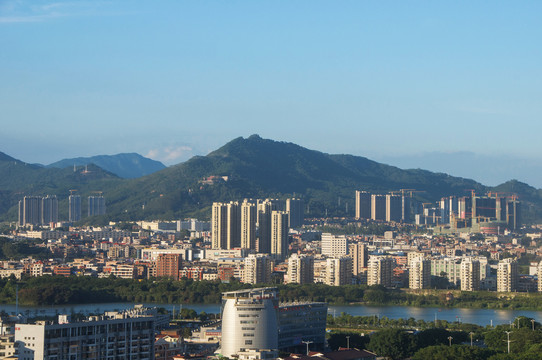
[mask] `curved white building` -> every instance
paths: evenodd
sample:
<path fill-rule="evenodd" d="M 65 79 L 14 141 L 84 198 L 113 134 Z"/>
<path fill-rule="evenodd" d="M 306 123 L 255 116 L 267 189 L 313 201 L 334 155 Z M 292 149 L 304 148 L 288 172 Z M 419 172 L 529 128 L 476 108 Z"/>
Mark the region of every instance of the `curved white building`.
<path fill-rule="evenodd" d="M 226 357 L 231 357 L 241 351 L 252 349 L 278 349 L 278 296 L 276 288 L 261 288 L 227 292 L 223 293 L 222 320 L 222 332 L 221 347 L 217 352 Z"/>

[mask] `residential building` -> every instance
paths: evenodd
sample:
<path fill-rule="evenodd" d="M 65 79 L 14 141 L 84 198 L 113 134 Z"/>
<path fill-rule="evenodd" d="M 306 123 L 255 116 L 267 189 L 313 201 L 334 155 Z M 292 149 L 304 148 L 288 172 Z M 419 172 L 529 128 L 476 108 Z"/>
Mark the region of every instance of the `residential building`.
<path fill-rule="evenodd" d="M 352 258 L 345 256 L 340 257 L 330 258 L 326 259 L 326 271 L 325 284 L 332 286 L 336 286 L 347 285 L 352 284 Z"/>
<path fill-rule="evenodd" d="M 106 215 L 106 209 L 105 198 L 101 195 L 97 196 L 89 196 L 88 199 L 88 216 Z"/>
<path fill-rule="evenodd" d="M 414 259 L 409 266 L 409 289 L 426 289 L 431 287 L 431 261 L 427 259 L 419 258 Z"/>
<path fill-rule="evenodd" d="M 338 257 L 347 255 L 348 251 L 348 243 L 347 239 L 345 235 L 333 235 L 329 233 L 323 233 L 321 237 L 322 238 L 321 243 L 321 254 L 330 257 Z"/>
<path fill-rule="evenodd" d="M 386 197 L 387 196 L 383 195 L 372 194 L 371 197 L 371 219 L 374 220 L 378 220 L 385 221 L 386 219 Z"/>
<path fill-rule="evenodd" d="M 249 254 L 244 260 L 243 282 L 251 284 L 263 284 L 271 282 L 271 275 L 273 263 L 271 257 L 266 254 Z"/>
<path fill-rule="evenodd" d="M 286 212 L 288 212 L 288 224 L 289 228 L 297 228 L 302 226 L 304 221 L 304 203 L 302 199 L 292 198 L 288 198 L 286 201 Z"/>
<path fill-rule="evenodd" d="M 275 259 L 280 260 L 284 260 L 288 253 L 288 231 L 289 233 L 288 224 L 288 213 L 283 211 L 272 211 L 271 216 L 271 254 Z"/>
<path fill-rule="evenodd" d="M 499 261 L 497 272 L 497 292 L 513 292 L 517 290 L 518 276 L 518 266 L 516 261 L 512 258 L 509 258 Z"/>
<path fill-rule="evenodd" d="M 240 237 L 240 247 L 247 249 L 256 250 L 256 234 L 257 212 L 257 205 L 245 199 L 241 205 L 241 215 L 240 222 L 241 220 Z"/>
<path fill-rule="evenodd" d="M 368 286 L 375 285 L 382 285 L 386 287 L 390 287 L 392 283 L 393 272 L 394 262 L 392 258 L 384 256 L 371 256 L 368 263 L 367 282 Z"/>
<path fill-rule="evenodd" d="M 386 202 L 386 222 L 400 222 L 402 219 L 402 197 L 398 195 L 387 194 L 385 198 Z"/>
<path fill-rule="evenodd" d="M 348 254 L 352 259 L 352 275 L 357 276 L 361 273 L 367 268 L 368 264 L 368 250 L 366 245 L 360 242 L 356 242 L 358 243 L 353 243 L 348 245 Z"/>
<path fill-rule="evenodd" d="M 38 196 L 25 196 L 18 204 L 18 212 L 19 216 L 18 223 L 19 226 L 36 225 L 41 225 L 41 214 L 42 198 Z"/>
<path fill-rule="evenodd" d="M 76 222 L 81 220 L 82 207 L 81 206 L 81 196 L 79 195 L 70 195 L 69 198 L 69 221 L 72 222 Z"/>
<path fill-rule="evenodd" d="M 224 203 L 215 202 L 212 206 L 211 234 L 212 240 L 212 249 L 227 249 L 227 239 L 228 235 L 227 218 L 228 214 L 227 211 L 227 207 Z"/>
<path fill-rule="evenodd" d="M 314 282 L 314 258 L 315 257 L 303 254 L 297 254 L 295 253 L 290 256 L 288 260 L 287 281 L 288 283 L 307 284 Z"/>
<path fill-rule="evenodd" d="M 470 257 L 464 257 L 461 263 L 461 291 L 475 291 L 479 290 L 480 286 L 480 262 Z"/>
<path fill-rule="evenodd" d="M 54 223 L 58 222 L 58 201 L 56 195 L 48 195 L 42 198 L 41 213 L 41 224 L 47 224 Z"/>
<path fill-rule="evenodd" d="M 356 191 L 355 196 L 355 219 L 371 219 L 371 194 L 365 191 Z"/>
<path fill-rule="evenodd" d="M 182 256 L 178 254 L 159 254 L 156 263 L 156 277 L 166 277 L 175 280 L 179 280 L 179 273 L 182 268 Z"/>

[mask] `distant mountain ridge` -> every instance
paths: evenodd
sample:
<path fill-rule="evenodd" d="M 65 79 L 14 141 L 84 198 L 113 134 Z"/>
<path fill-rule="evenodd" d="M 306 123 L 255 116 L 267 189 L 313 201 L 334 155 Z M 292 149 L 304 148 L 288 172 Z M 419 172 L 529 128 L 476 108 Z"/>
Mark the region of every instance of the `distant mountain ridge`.
<path fill-rule="evenodd" d="M 183 163 L 168 167 L 148 175 L 132 179 L 121 179 L 110 172 L 92 165 L 90 174 L 84 174 L 81 169 L 73 172 L 73 162 L 63 169 L 34 167 L 23 163 L 15 164 L 14 159 L 0 162 L 0 219 L 16 219 L 16 201 L 26 194 L 32 195 L 55 194 L 59 196 L 59 209 L 67 212 L 67 198 L 70 189 L 76 189 L 83 197 L 100 190 L 106 197 L 108 220 L 165 219 L 177 219 L 187 217 L 209 218 L 212 202 L 272 197 L 285 198 L 293 195 L 304 198 L 309 217 L 323 216 L 327 212 L 329 216 L 354 216 L 354 190 L 363 190 L 380 193 L 407 188 L 423 190 L 415 195 L 423 202 L 434 202 L 445 196 L 455 195 L 460 196 L 470 195 L 471 188 L 481 195 L 490 190 L 505 192 L 517 192 L 523 205 L 525 221 L 542 220 L 542 196 L 541 191 L 519 181 L 510 181 L 493 188 L 485 186 L 472 180 L 423 170 L 405 170 L 379 163 L 363 157 L 348 155 L 332 155 L 308 149 L 292 143 L 270 140 L 254 135 L 247 138 L 238 137 L 205 156 L 196 156 Z M 214 176 L 227 176 L 227 181 L 203 181 Z"/>
<path fill-rule="evenodd" d="M 81 157 L 61 160 L 48 165 L 45 167 L 64 168 L 78 166 L 84 166 L 90 164 L 95 164 L 103 169 L 119 176 L 119 177 L 128 179 L 141 177 L 163 169 L 166 167 L 163 163 L 142 156 L 136 153 L 122 153 L 114 155 L 101 155 L 89 157 Z"/>

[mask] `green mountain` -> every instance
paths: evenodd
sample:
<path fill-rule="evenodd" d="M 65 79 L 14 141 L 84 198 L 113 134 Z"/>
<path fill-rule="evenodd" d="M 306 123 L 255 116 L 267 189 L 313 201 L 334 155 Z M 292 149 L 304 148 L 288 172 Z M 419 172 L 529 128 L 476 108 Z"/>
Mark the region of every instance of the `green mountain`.
<path fill-rule="evenodd" d="M 94 164 L 105 170 L 123 178 L 136 178 L 150 174 L 165 168 L 166 166 L 160 162 L 142 156 L 136 153 L 120 153 L 122 154 L 110 155 L 101 155 L 89 157 L 81 157 L 61 160 L 51 164 L 46 167 L 63 168 L 78 166 L 84 166 L 90 164 Z"/>
<path fill-rule="evenodd" d="M 92 167 L 93 176 L 74 173 L 72 168 L 59 169 L 32 167 L 22 163 L 16 166 L 27 170 L 16 174 L 16 178 L 0 180 L 0 189 L 9 193 L 9 203 L 0 195 L 3 206 L 12 209 L 3 218 L 16 219 L 15 200 L 32 190 L 34 194 L 53 193 L 66 199 L 70 189 L 78 189 L 81 195 L 88 195 L 95 191 L 103 191 L 107 204 L 108 218 L 115 220 L 154 219 L 176 219 L 189 216 L 196 216 L 202 219 L 210 217 L 210 208 L 213 201 L 239 200 L 248 197 L 256 198 L 298 196 L 303 197 L 309 209 L 309 216 L 321 216 L 327 211 L 330 216 L 354 216 L 354 190 L 365 190 L 373 192 L 384 192 L 402 189 L 414 189 L 422 191 L 414 194 L 422 201 L 431 202 L 450 195 L 463 196 L 470 194 L 471 189 L 480 194 L 487 191 L 516 192 L 524 204 L 523 217 L 532 220 L 542 218 L 542 192 L 522 183 L 511 181 L 493 189 L 471 180 L 418 169 L 404 170 L 361 157 L 349 155 L 332 155 L 304 148 L 296 144 L 263 139 L 254 134 L 248 138 L 237 138 L 205 156 L 196 156 L 185 162 L 136 179 L 120 179 L 114 175 L 97 167 Z M 5 188 L 2 181 L 19 185 Z M 4 174 L 2 165 L 13 161 L 3 162 L 0 156 L 0 171 Z"/>
<path fill-rule="evenodd" d="M 61 169 L 53 168 L 45 168 L 38 165 L 33 165 L 14 159 L 3 153 L 0 153 L 0 219 L 14 221 L 17 217 L 16 203 L 26 195 L 42 195 L 53 194 L 59 196 L 59 211 L 61 216 L 67 213 L 67 198 L 70 190 L 76 190 L 83 195 L 90 194 L 104 187 L 110 187 L 122 180 L 116 176 L 94 165 L 89 165 L 87 169 L 81 168 L 74 172 L 72 168 Z"/>

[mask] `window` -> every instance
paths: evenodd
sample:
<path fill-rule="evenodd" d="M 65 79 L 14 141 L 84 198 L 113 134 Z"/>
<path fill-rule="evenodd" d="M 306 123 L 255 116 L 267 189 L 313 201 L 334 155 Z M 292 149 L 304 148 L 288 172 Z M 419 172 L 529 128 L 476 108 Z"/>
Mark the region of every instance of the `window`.
<path fill-rule="evenodd" d="M 252 340 L 245 340 L 245 345 L 252 345 Z"/>

